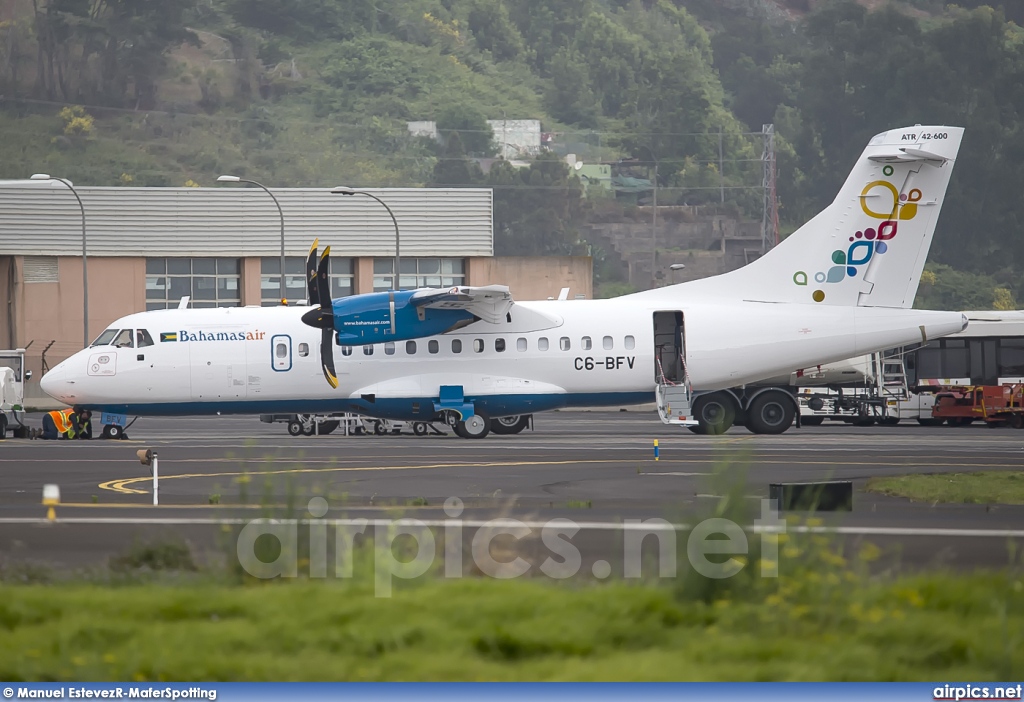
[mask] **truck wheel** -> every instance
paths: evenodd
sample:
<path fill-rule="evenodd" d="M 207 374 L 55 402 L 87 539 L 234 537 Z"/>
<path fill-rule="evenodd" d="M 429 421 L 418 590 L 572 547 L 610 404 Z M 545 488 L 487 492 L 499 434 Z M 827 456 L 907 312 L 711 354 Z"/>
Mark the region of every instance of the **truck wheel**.
<path fill-rule="evenodd" d="M 288 433 L 292 436 L 300 436 L 303 432 L 303 428 L 301 423 L 297 421 L 293 420 L 288 423 L 287 427 Z"/>
<path fill-rule="evenodd" d="M 379 420 L 374 422 L 374 434 L 380 436 L 385 434 L 386 430 L 385 426 L 383 422 Z"/>
<path fill-rule="evenodd" d="M 927 417 L 918 417 L 917 422 L 922 426 L 938 426 L 942 425 L 943 421 L 941 418 Z"/>
<path fill-rule="evenodd" d="M 752 432 L 758 434 L 780 434 L 784 432 L 792 425 L 795 414 L 794 402 L 791 396 L 781 391 L 770 391 L 758 396 L 751 404 L 747 412 L 747 428 Z"/>
<path fill-rule="evenodd" d="M 1024 427 L 1024 416 L 1018 413 L 1014 413 L 1008 418 L 1008 423 L 1011 428 L 1018 429 Z"/>
<path fill-rule="evenodd" d="M 6 439 L 7 429 L 7 420 L 6 415 L 0 414 L 0 440 Z"/>
<path fill-rule="evenodd" d="M 710 435 L 717 435 L 725 433 L 733 424 L 736 414 L 735 406 L 732 399 L 727 393 L 717 392 L 697 397 L 694 403 L 693 416 L 699 423 L 699 430 L 695 433 Z"/>
<path fill-rule="evenodd" d="M 517 434 L 524 430 L 529 424 L 529 415 L 514 415 L 512 416 L 500 417 L 491 419 L 490 425 L 490 430 L 496 434 L 503 435 Z"/>
<path fill-rule="evenodd" d="M 880 425 L 889 426 L 897 426 L 900 422 L 900 417 L 886 417 L 878 421 Z"/>

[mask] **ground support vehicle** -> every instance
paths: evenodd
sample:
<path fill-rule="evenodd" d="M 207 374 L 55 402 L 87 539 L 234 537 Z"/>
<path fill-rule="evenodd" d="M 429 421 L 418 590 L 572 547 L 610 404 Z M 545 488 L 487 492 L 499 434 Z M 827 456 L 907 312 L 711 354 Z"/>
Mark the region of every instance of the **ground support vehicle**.
<path fill-rule="evenodd" d="M 936 394 L 932 414 L 935 419 L 944 420 L 949 426 L 962 426 L 977 421 L 983 421 L 991 427 L 1008 426 L 1014 428 L 1024 428 L 1024 383 L 994 386 L 972 386 L 943 388 Z"/>
<path fill-rule="evenodd" d="M 0 350 L 0 439 L 5 439 L 9 431 L 16 438 L 26 438 L 30 436 L 30 428 L 23 423 L 24 403 L 24 384 L 31 376 L 31 371 L 25 371 L 25 349 L 15 349 L 11 350 Z"/>

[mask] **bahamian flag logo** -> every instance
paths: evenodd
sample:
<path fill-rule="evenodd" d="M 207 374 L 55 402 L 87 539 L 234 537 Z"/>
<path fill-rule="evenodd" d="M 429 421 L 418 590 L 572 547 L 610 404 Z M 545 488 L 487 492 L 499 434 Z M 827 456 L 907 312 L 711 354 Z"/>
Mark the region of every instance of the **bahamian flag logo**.
<path fill-rule="evenodd" d="M 165 332 L 160 334 L 160 342 L 176 342 L 178 339 L 178 334 L 175 332 Z"/>

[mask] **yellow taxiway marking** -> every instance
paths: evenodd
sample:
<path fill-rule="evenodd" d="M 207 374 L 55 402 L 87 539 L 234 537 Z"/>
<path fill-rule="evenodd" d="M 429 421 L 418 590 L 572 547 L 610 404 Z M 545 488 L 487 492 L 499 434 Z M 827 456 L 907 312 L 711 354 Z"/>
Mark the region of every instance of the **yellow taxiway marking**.
<path fill-rule="evenodd" d="M 192 478 L 211 478 L 245 476 L 254 477 L 282 474 L 313 473 L 379 471 L 433 469 L 474 467 L 479 468 L 525 466 L 616 463 L 622 462 L 614 459 L 596 460 L 548 461 L 524 462 L 453 463 L 417 465 L 344 467 L 340 466 L 324 468 L 293 468 L 252 472 L 253 471 L 242 471 L 218 473 L 197 473 L 160 476 L 160 480 Z M 152 477 L 135 477 L 131 478 L 117 479 L 100 483 L 98 488 L 126 494 L 144 494 L 148 491 L 126 487 L 132 484 L 152 481 Z"/>
<path fill-rule="evenodd" d="M 214 478 L 247 476 L 252 477 L 283 474 L 384 471 L 456 468 L 483 468 L 623 463 L 618 458 L 595 460 L 533 461 L 468 463 L 453 463 L 389 466 L 335 466 L 324 468 L 294 468 L 255 471 L 238 471 L 218 473 L 192 473 L 161 476 L 161 480 L 196 478 Z M 755 462 L 764 465 L 781 465 L 794 466 L 799 465 L 889 468 L 895 469 L 920 468 L 1019 468 L 1018 463 L 960 463 L 904 462 L 887 465 L 866 461 L 796 461 L 781 459 L 762 459 Z M 125 494 L 145 494 L 149 491 L 126 487 L 137 483 L 152 482 L 152 477 L 144 476 L 111 480 L 99 484 L 98 488 Z M 717 458 L 701 459 L 667 459 L 661 463 L 692 464 L 705 464 L 718 462 Z M 226 462 L 234 459 L 217 459 L 210 462 Z M 648 471 L 654 475 L 658 471 Z"/>

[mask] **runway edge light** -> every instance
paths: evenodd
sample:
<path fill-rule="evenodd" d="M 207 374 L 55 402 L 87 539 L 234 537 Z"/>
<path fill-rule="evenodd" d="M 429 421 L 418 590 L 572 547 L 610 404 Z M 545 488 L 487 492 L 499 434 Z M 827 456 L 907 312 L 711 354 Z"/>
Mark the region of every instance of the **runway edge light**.
<path fill-rule="evenodd" d="M 55 506 L 60 503 L 60 493 L 59 486 L 55 484 L 45 484 L 43 487 L 43 495 L 42 504 L 47 506 L 47 519 L 52 522 L 56 520 L 55 511 Z"/>

